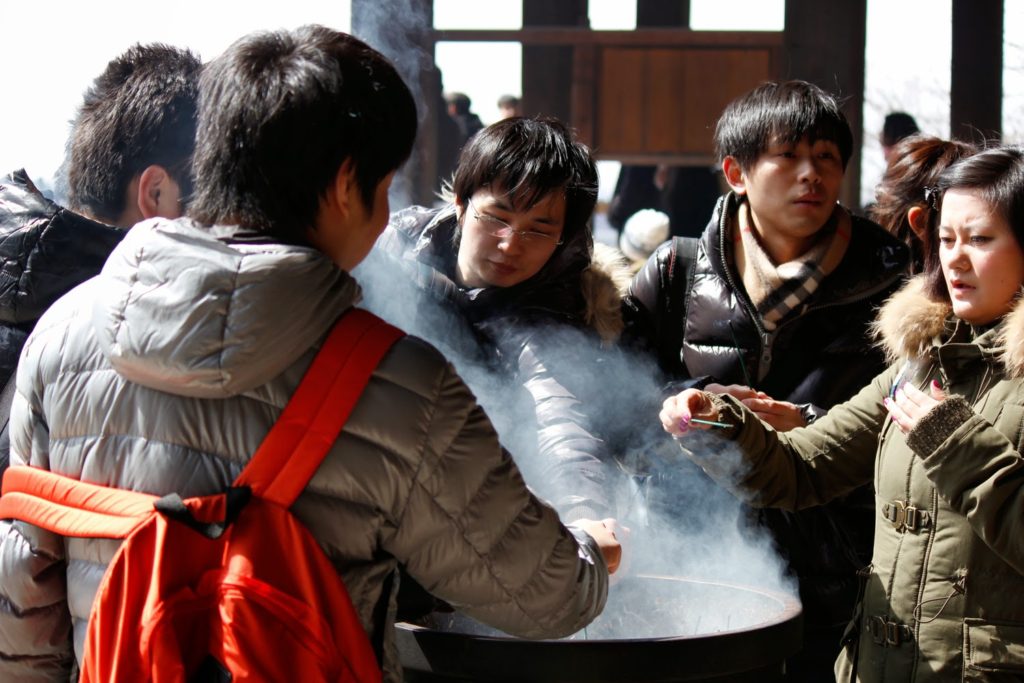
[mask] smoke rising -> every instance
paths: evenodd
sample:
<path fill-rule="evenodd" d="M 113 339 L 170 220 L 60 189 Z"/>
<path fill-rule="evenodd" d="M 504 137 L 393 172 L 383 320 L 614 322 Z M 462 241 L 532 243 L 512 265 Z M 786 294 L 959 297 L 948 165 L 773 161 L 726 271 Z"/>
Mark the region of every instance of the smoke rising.
<path fill-rule="evenodd" d="M 632 531 L 625 547 L 627 565 L 611 590 L 604 614 L 576 638 L 663 637 L 710 633 L 748 627 L 777 616 L 785 602 L 765 595 L 795 596 L 797 590 L 767 532 L 751 521 L 749 510 L 686 458 L 678 443 L 663 433 L 657 415 L 663 390 L 652 362 L 621 349 L 602 348 L 575 330 L 545 330 L 544 347 L 555 350 L 544 360 L 560 374 L 572 378 L 572 391 L 583 400 L 592 421 L 615 447 L 615 462 L 608 464 L 616 517 Z M 556 480 L 549 475 L 550 463 L 540 462 L 533 404 L 523 398 L 523 388 L 509 375 L 493 369 L 475 352 L 478 343 L 465 321 L 423 291 L 392 260 L 376 251 L 353 273 L 364 287 L 364 306 L 407 331 L 432 343 L 450 359 L 492 420 L 504 446 L 514 455 L 526 481 L 537 494 L 556 505 L 572 497 L 572 490 L 555 490 Z M 713 450 L 721 465 L 742 475 L 741 458 L 712 430 L 691 435 L 685 446 L 705 455 Z M 494 632 L 464 616 L 445 617 L 447 627 L 477 633 Z M 640 576 L 664 576 L 672 579 L 644 579 Z"/>
<path fill-rule="evenodd" d="M 411 0 L 388 0 L 388 2 L 358 2 L 352 4 L 352 34 L 384 54 L 393 64 L 410 89 L 417 104 L 418 128 L 417 140 L 409 160 L 394 178 L 390 192 L 392 206 L 403 207 L 412 204 L 423 195 L 421 173 L 429 173 L 434 164 L 423 143 L 433 114 L 429 104 L 440 98 L 440 80 L 433 57 L 427 48 L 431 44 L 427 37 L 433 26 L 432 4 Z"/>
<path fill-rule="evenodd" d="M 555 351 L 544 360 L 558 375 L 571 378 L 571 390 L 585 403 L 589 419 L 615 448 L 615 462 L 607 464 L 617 519 L 633 531 L 625 545 L 625 567 L 611 589 L 605 613 L 575 638 L 636 638 L 703 634 L 749 627 L 772 618 L 795 600 L 796 588 L 766 530 L 751 522 L 749 510 L 708 478 L 661 429 L 657 416 L 662 396 L 661 381 L 651 360 L 617 349 L 604 348 L 575 330 L 545 330 L 544 348 Z M 526 481 L 537 494 L 555 504 L 572 498 L 573 490 L 556 490 L 549 463 L 540 462 L 534 405 L 523 387 L 508 374 L 496 370 L 478 352 L 478 341 L 465 321 L 420 289 L 401 268 L 377 249 L 353 272 L 364 288 L 364 306 L 397 326 L 432 343 L 448 357 L 491 418 L 504 446 L 514 455 Z M 353 15 L 353 32 L 393 60 L 418 99 L 421 123 L 428 114 L 432 102 L 443 103 L 421 80 L 427 73 L 436 78 L 432 56 L 422 50 L 416 37 L 433 24 L 416 0 L 395 0 L 384 4 L 358 3 L 361 12 Z M 741 467 L 738 454 L 724 447 L 712 430 L 686 444 L 693 449 L 713 448 L 738 471 Z M 401 209 L 412 203 L 411 174 L 405 173 L 392 188 L 392 208 Z M 478 633 L 493 633 L 491 629 L 458 615 L 443 618 L 447 627 Z"/>

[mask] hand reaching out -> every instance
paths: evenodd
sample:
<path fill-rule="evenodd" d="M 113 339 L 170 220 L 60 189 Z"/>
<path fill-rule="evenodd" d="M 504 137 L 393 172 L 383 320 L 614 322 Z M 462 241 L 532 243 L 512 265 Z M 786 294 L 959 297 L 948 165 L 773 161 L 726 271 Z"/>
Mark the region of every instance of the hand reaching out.
<path fill-rule="evenodd" d="M 574 524 L 588 533 L 596 542 L 605 560 L 610 575 L 615 574 L 623 561 L 623 552 L 622 543 L 628 535 L 630 529 L 620 525 L 614 518 L 608 518 L 601 520 L 580 519 Z"/>
<path fill-rule="evenodd" d="M 771 426 L 777 431 L 783 432 L 807 425 L 800 408 L 795 404 L 789 402 L 775 400 L 763 392 L 754 390 L 748 387 L 740 385 L 730 385 L 708 384 L 704 390 L 711 393 L 731 395 L 738 399 L 760 419 Z"/>
<path fill-rule="evenodd" d="M 664 430 L 674 437 L 679 437 L 694 429 L 709 429 L 710 425 L 692 422 L 693 418 L 714 422 L 718 422 L 718 412 L 707 393 L 694 389 L 688 389 L 665 400 L 659 415 Z"/>

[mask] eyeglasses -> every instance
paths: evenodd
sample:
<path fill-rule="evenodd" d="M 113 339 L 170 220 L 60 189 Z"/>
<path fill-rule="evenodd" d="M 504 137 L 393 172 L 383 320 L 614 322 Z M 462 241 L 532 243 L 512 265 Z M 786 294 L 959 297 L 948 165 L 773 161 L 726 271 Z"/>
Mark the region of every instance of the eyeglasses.
<path fill-rule="evenodd" d="M 560 234 L 552 234 L 531 230 L 519 230 L 514 228 L 506 222 L 492 215 L 478 212 L 470 199 L 468 203 L 474 219 L 479 222 L 487 233 L 495 237 L 505 239 L 514 235 L 522 239 L 525 243 L 535 245 L 546 245 L 557 246 L 563 243 Z"/>

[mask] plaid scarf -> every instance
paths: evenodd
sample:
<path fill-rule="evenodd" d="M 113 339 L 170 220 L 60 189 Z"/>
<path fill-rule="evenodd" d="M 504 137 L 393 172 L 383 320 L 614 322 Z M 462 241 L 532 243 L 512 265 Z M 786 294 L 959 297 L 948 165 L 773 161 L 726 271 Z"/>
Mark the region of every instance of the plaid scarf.
<path fill-rule="evenodd" d="M 786 315 L 803 305 L 817 289 L 820 284 L 840 263 L 848 246 L 851 234 L 851 220 L 847 211 L 838 205 L 809 250 L 793 261 L 776 264 L 764 249 L 753 227 L 749 203 L 744 201 L 737 206 L 736 223 L 737 230 L 733 230 L 736 266 L 747 293 L 761 318 L 766 330 L 773 331 Z"/>

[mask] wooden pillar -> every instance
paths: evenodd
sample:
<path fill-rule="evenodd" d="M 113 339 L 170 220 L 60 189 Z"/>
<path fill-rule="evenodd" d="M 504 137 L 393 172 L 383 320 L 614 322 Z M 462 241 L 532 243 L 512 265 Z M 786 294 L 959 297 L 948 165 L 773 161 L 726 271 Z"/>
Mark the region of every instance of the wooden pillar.
<path fill-rule="evenodd" d="M 553 116 L 571 124 L 573 88 L 573 48 L 569 46 L 555 46 L 523 45 L 522 62 L 522 102 L 524 114 Z M 523 28 L 563 26 L 589 27 L 588 0 L 523 0 Z"/>
<path fill-rule="evenodd" d="M 800 79 L 812 82 L 840 97 L 844 103 L 844 110 L 853 132 L 854 152 L 846 170 L 840 197 L 845 205 L 855 208 L 859 207 L 861 165 L 860 158 L 863 135 L 863 111 L 865 72 L 866 0 L 847 0 L 823 3 L 818 0 L 785 0 L 785 16 L 784 61 L 782 72 L 787 79 Z"/>
<path fill-rule="evenodd" d="M 393 0 L 385 5 L 377 0 L 351 0 L 351 18 L 352 34 L 366 42 L 390 59 L 411 90 L 417 106 L 418 116 L 417 138 L 410 158 L 395 177 L 392 188 L 393 208 L 398 209 L 413 204 L 431 205 L 438 189 L 438 115 L 444 111 L 440 74 L 434 63 L 433 22 L 433 0 Z"/>
<path fill-rule="evenodd" d="M 690 0 L 637 0 L 637 7 L 636 22 L 637 28 L 647 28 L 666 27 L 689 28 Z"/>
<path fill-rule="evenodd" d="M 952 0 L 952 60 L 950 106 L 950 128 L 952 137 L 969 141 L 1000 140 L 1001 134 L 1003 57 L 1004 0 Z"/>

